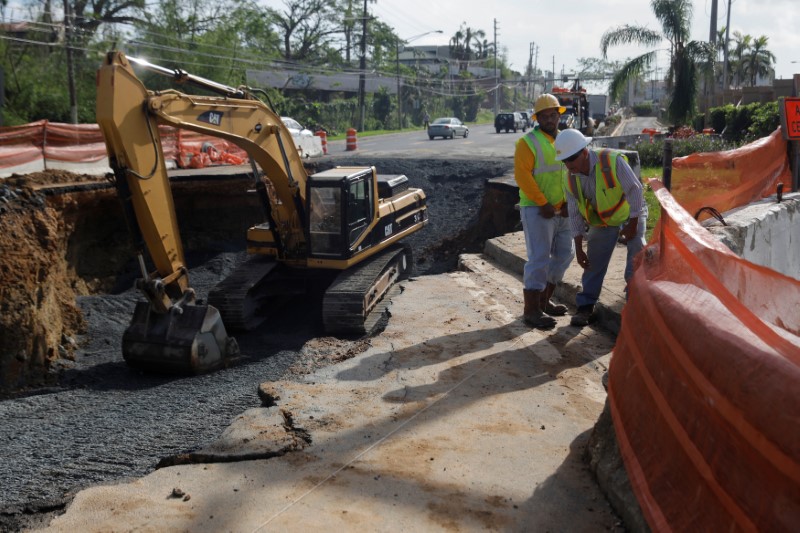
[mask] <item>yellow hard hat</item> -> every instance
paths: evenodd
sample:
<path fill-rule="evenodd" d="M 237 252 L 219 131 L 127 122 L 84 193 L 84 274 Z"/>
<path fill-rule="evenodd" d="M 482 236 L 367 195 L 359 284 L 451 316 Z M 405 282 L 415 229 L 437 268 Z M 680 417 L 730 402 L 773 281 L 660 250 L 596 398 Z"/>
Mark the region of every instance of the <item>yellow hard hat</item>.
<path fill-rule="evenodd" d="M 556 97 L 549 93 L 545 93 L 538 97 L 534 105 L 534 119 L 539 112 L 547 109 L 556 108 L 558 109 L 559 114 L 563 114 L 566 110 L 566 107 L 562 106 L 559 102 Z"/>

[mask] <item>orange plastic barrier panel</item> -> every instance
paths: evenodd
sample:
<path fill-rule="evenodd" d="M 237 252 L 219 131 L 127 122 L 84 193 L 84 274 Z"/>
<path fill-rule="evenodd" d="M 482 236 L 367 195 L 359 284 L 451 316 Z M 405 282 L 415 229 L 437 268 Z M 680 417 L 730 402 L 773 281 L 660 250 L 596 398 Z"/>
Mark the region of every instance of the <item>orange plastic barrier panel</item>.
<path fill-rule="evenodd" d="M 791 175 L 787 152 L 787 144 L 781 135 L 780 130 L 776 130 L 773 134 L 737 149 L 723 152 L 699 153 L 673 159 L 671 193 L 684 209 L 693 215 L 704 206 L 712 207 L 721 212 L 745 205 L 776 192 L 777 183 L 784 183 L 784 192 L 791 190 Z M 706 218 L 710 215 L 704 214 L 699 219 Z"/>
<path fill-rule="evenodd" d="M 609 401 L 620 450 L 635 493 L 650 527 L 655 531 L 796 531 L 800 520 L 800 286 L 799 281 L 739 258 L 704 229 L 657 180 L 650 180 L 663 211 L 652 241 L 639 256 L 609 371 Z"/>

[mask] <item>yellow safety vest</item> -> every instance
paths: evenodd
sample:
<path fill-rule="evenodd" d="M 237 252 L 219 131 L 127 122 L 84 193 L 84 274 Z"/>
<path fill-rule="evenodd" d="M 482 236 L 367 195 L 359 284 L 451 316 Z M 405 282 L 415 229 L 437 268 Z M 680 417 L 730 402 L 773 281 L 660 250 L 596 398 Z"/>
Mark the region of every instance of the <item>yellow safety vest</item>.
<path fill-rule="evenodd" d="M 623 189 L 616 175 L 616 167 L 617 157 L 627 158 L 624 154 L 608 149 L 594 150 L 598 157 L 598 162 L 595 166 L 596 191 L 595 195 L 596 206 L 584 198 L 582 189 L 577 182 L 577 177 L 570 173 L 566 179 L 566 185 L 571 194 L 576 198 L 579 210 L 585 220 L 592 226 L 620 226 L 629 219 L 630 206 L 625 197 Z"/>
<path fill-rule="evenodd" d="M 562 182 L 565 175 L 565 170 L 561 163 L 555 159 L 556 153 L 554 146 L 540 131 L 537 126 L 516 142 L 524 141 L 535 156 L 535 164 L 532 174 L 537 185 L 549 203 L 554 206 L 560 206 L 565 200 Z M 519 192 L 520 200 L 520 206 L 534 206 L 538 205 L 526 196 L 521 188 Z"/>

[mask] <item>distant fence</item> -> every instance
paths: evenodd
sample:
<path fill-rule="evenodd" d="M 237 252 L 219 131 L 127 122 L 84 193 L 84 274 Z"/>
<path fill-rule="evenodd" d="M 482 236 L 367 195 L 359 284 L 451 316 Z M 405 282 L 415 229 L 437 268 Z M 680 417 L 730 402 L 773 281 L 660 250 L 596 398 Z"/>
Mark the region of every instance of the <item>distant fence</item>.
<path fill-rule="evenodd" d="M 81 174 L 100 175 L 111 172 L 103 136 L 97 124 L 87 124 L 73 125 L 43 120 L 25 125 L 0 128 L 0 178 L 49 170 L 66 170 Z M 199 168 L 210 165 L 231 164 L 240 164 L 247 161 L 247 154 L 235 145 L 222 139 L 168 126 L 159 126 L 159 131 L 168 168 Z M 322 155 L 321 143 L 318 137 L 296 140 L 299 153 L 310 158 Z"/>

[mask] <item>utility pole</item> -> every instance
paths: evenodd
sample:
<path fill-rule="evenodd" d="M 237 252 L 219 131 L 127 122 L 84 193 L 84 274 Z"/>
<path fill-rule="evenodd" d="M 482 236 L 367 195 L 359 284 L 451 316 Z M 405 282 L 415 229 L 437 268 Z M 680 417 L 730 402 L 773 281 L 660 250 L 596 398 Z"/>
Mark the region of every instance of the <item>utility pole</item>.
<path fill-rule="evenodd" d="M 68 84 L 70 104 L 70 116 L 73 124 L 77 124 L 78 120 L 77 97 L 74 72 L 73 52 L 71 43 L 72 39 L 71 14 L 69 0 L 64 0 L 64 15 L 65 37 L 65 42 Z"/>
<path fill-rule="evenodd" d="M 359 132 L 364 132 L 365 116 L 365 81 L 366 59 L 367 25 L 367 19 L 368 15 L 367 8 L 367 4 L 368 0 L 364 0 L 362 23 L 361 55 L 360 60 L 359 92 L 358 96 L 359 114 L 359 119 L 358 128 Z"/>
<path fill-rule="evenodd" d="M 494 19 L 494 76 L 496 84 L 495 89 L 495 93 L 494 114 L 497 115 L 499 111 L 498 108 L 498 94 L 501 89 L 498 75 L 497 54 L 497 44 L 498 28 L 497 19 Z"/>
<path fill-rule="evenodd" d="M 715 63 L 712 58 L 711 72 L 708 86 L 706 89 L 708 96 L 706 113 L 705 113 L 707 120 L 710 116 L 710 109 L 714 103 L 714 99 L 716 83 Z M 718 0 L 712 0 L 711 8 L 709 41 L 714 48 L 716 48 L 717 38 L 717 26 Z"/>
<path fill-rule="evenodd" d="M 723 62 L 724 60 L 723 69 L 723 100 L 724 98 L 725 92 L 729 87 L 727 80 L 728 79 L 729 59 L 728 55 L 730 26 L 731 4 L 731 0 L 728 0 L 727 11 L 727 19 L 725 31 L 725 40 L 723 52 Z"/>
<path fill-rule="evenodd" d="M 533 56 L 535 47 L 535 43 L 531 41 L 529 51 L 528 74 L 527 79 L 526 94 L 525 92 L 526 97 L 530 99 L 532 96 L 533 91 L 532 88 L 532 79 L 533 71 L 532 73 Z"/>
<path fill-rule="evenodd" d="M 536 48 L 534 59 L 534 66 L 533 68 L 535 72 L 537 70 L 538 60 L 538 56 L 539 48 L 537 45 Z M 536 93 L 535 86 L 534 84 L 533 95 L 533 96 L 534 101 L 536 97 Z M 544 89 L 544 82 L 542 85 Z"/>
<path fill-rule="evenodd" d="M 398 130 L 402 131 L 402 102 L 401 89 L 400 74 L 399 51 L 400 42 L 398 38 L 396 45 L 396 66 L 397 88 L 397 99 L 398 107 L 397 111 L 398 119 Z"/>

